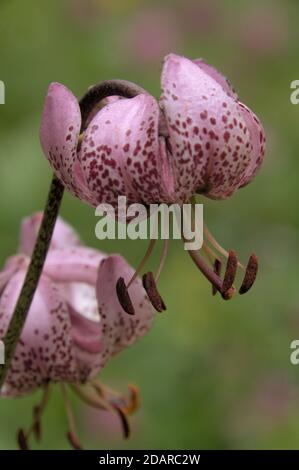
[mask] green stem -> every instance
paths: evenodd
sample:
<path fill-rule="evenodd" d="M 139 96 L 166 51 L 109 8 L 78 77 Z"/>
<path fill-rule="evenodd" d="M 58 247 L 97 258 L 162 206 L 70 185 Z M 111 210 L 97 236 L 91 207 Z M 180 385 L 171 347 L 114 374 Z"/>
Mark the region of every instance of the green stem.
<path fill-rule="evenodd" d="M 53 177 L 44 213 L 42 222 L 26 276 L 12 317 L 4 339 L 5 353 L 5 364 L 0 366 L 0 391 L 3 384 L 18 342 L 41 275 L 51 240 L 62 199 L 64 191 L 64 187 L 54 175 Z M 81 132 L 83 132 L 87 124 L 90 113 L 99 102 L 107 97 L 115 94 L 124 97 L 131 98 L 145 91 L 131 82 L 118 80 L 102 82 L 93 87 L 84 95 L 79 104 L 82 118 Z"/>
<path fill-rule="evenodd" d="M 5 364 L 0 365 L 0 390 L 3 384 L 13 356 L 23 328 L 31 304 L 40 278 L 51 240 L 63 195 L 64 188 L 57 178 L 54 176 L 51 184 L 42 222 L 27 273 L 12 317 L 4 339 L 5 353 Z"/>

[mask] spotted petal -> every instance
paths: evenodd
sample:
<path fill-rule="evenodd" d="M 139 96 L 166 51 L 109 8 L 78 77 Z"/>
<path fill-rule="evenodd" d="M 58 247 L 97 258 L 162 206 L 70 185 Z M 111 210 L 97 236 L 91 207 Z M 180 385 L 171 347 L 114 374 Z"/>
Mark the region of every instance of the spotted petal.
<path fill-rule="evenodd" d="M 72 349 L 71 325 L 66 304 L 62 300 L 55 286 L 46 277 L 42 276 L 31 307 L 19 342 L 1 394 L 7 396 L 19 396 L 28 393 L 50 380 L 78 381 L 78 376 L 77 364 Z M 0 304 L 0 338 L 4 337 L 7 328 L 17 299 L 25 277 L 25 269 L 15 274 L 6 287 L 1 297 Z"/>
<path fill-rule="evenodd" d="M 245 121 L 251 137 L 252 155 L 251 161 L 240 184 L 240 188 L 245 186 L 252 181 L 260 168 L 265 154 L 265 141 L 266 143 L 265 133 L 262 125 L 260 121 L 254 113 L 246 106 L 242 103 L 238 103 L 242 114 Z"/>
<path fill-rule="evenodd" d="M 116 207 L 118 195 L 126 195 L 129 203 L 158 201 L 164 188 L 162 179 L 161 164 L 159 157 L 158 134 L 158 122 L 159 110 L 158 105 L 154 98 L 146 94 L 142 94 L 130 99 L 122 99 L 109 104 L 99 111 L 87 128 L 82 144 L 79 156 L 89 191 L 96 195 L 97 203 L 109 203 Z"/>
<path fill-rule="evenodd" d="M 49 88 L 46 98 L 41 122 L 40 135 L 41 146 L 55 174 L 68 190 L 81 199 L 87 202 L 91 202 L 92 197 L 85 186 L 77 156 L 77 149 L 79 136 L 81 125 L 81 115 L 79 105 L 75 96 L 64 86 L 58 83 L 52 83 Z"/>
<path fill-rule="evenodd" d="M 146 295 L 141 282 L 139 278 L 135 280 L 129 289 L 129 293 L 132 301 L 135 307 L 135 315 L 128 315 L 122 308 L 119 303 L 116 293 L 116 285 L 117 281 L 120 276 L 124 278 L 125 282 L 129 282 L 134 272 L 134 271 L 120 255 L 112 255 L 103 260 L 98 271 L 97 288 L 97 294 L 101 319 L 104 345 L 103 360 L 106 361 L 126 347 L 132 344 L 149 330 L 152 324 L 154 316 L 153 309 Z"/>
<path fill-rule="evenodd" d="M 52 250 L 48 253 L 44 269 L 44 273 L 48 275 L 53 281 L 61 283 L 82 282 L 92 285 L 96 285 L 97 274 L 97 270 L 100 263 L 105 257 L 105 255 L 99 251 L 81 246 L 74 247 Z"/>
<path fill-rule="evenodd" d="M 229 96 L 235 99 L 238 99 L 238 96 L 232 86 L 228 79 L 223 75 L 214 67 L 206 62 L 202 59 L 195 59 L 193 62 L 199 67 L 208 75 L 219 84 L 228 95 Z"/>
<path fill-rule="evenodd" d="M 202 193 L 211 198 L 220 199 L 226 198 L 236 191 L 245 175 L 252 158 L 251 137 L 241 110 L 237 101 L 229 95 L 222 85 L 201 67 L 189 60 L 172 54 L 166 57 L 162 77 L 162 83 L 163 93 L 160 101 L 166 117 L 170 140 L 171 151 L 174 163 L 177 192 L 183 200 L 188 199 L 194 192 Z"/>

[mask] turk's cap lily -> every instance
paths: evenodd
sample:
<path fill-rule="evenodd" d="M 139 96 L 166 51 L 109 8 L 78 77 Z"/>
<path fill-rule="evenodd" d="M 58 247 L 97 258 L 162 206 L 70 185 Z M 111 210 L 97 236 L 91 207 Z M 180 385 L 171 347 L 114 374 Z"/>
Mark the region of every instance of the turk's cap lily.
<path fill-rule="evenodd" d="M 126 195 L 129 203 L 142 202 L 146 204 L 160 202 L 186 202 L 193 194 L 202 194 L 214 199 L 224 199 L 230 196 L 239 188 L 247 184 L 253 179 L 263 160 L 265 148 L 265 138 L 262 125 L 253 112 L 240 101 L 228 81 L 213 67 L 200 59 L 193 61 L 171 53 L 165 59 L 162 74 L 162 94 L 159 103 L 151 96 L 145 92 L 133 98 L 110 99 L 106 106 L 98 105 L 93 112 L 86 129 L 81 130 L 82 122 L 79 104 L 74 95 L 63 85 L 56 83 L 50 85 L 46 99 L 42 118 L 40 135 L 42 147 L 56 175 L 71 192 L 86 202 L 95 206 L 103 202 L 115 205 L 119 195 Z"/>
<path fill-rule="evenodd" d="M 20 339 L 4 385 L 1 390 L 2 396 L 21 396 L 49 382 L 68 382 L 76 384 L 86 383 L 102 369 L 110 358 L 145 334 L 150 329 L 153 319 L 153 309 L 145 294 L 140 279 L 135 279 L 131 288 L 131 294 L 139 308 L 133 317 L 124 312 L 117 300 L 115 285 L 120 273 L 128 282 L 134 271 L 120 255 L 108 256 L 96 250 L 79 245 L 78 238 L 68 225 L 59 219 L 54 232 L 53 245 L 60 248 L 51 248 Z M 4 337 L 23 283 L 29 260 L 28 255 L 31 251 L 40 219 L 38 214 L 23 223 L 21 233 L 21 247 L 25 252 L 10 258 L 0 274 L 0 338 Z"/>

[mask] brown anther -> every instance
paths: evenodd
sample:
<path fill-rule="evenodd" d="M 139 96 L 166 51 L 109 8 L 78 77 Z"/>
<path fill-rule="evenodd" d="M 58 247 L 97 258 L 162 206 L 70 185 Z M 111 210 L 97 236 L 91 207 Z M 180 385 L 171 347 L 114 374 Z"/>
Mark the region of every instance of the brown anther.
<path fill-rule="evenodd" d="M 134 385 L 128 385 L 129 393 L 130 391 L 129 397 L 122 397 L 118 402 L 118 403 L 114 401 L 113 405 L 122 408 L 122 409 L 126 415 L 131 415 L 139 408 L 140 404 L 140 399 L 139 392 L 138 388 Z"/>
<path fill-rule="evenodd" d="M 120 418 L 121 423 L 124 437 L 126 439 L 128 439 L 130 435 L 130 425 L 128 419 L 124 410 L 120 407 L 116 405 L 114 405 L 114 407 Z"/>
<path fill-rule="evenodd" d="M 17 442 L 20 450 L 30 450 L 29 445 L 28 447 L 27 439 L 25 433 L 23 429 L 19 429 L 17 435 Z"/>
<path fill-rule="evenodd" d="M 146 291 L 150 301 L 155 309 L 159 312 L 166 310 L 166 306 L 164 302 L 157 289 L 156 283 L 152 272 L 149 272 L 144 274 L 142 280 L 145 291 Z"/>
<path fill-rule="evenodd" d="M 70 431 L 68 431 L 66 435 L 69 442 L 70 443 L 74 450 L 83 450 L 82 446 L 81 445 L 78 440 L 77 436 L 72 432 Z"/>
<path fill-rule="evenodd" d="M 134 385 L 130 384 L 128 387 L 130 392 L 130 403 L 128 407 L 128 413 L 131 414 L 133 413 L 139 408 L 140 404 L 140 396 L 139 389 Z"/>
<path fill-rule="evenodd" d="M 256 255 L 252 254 L 249 259 L 247 265 L 245 275 L 241 286 L 239 290 L 240 295 L 244 294 L 249 291 L 250 287 L 251 288 L 255 281 L 257 275 L 258 269 L 258 260 Z"/>
<path fill-rule="evenodd" d="M 116 287 L 116 291 L 118 299 L 124 311 L 130 315 L 134 315 L 135 314 L 135 310 L 134 308 L 128 292 L 124 278 L 120 277 L 117 282 Z"/>
<path fill-rule="evenodd" d="M 219 277 L 221 274 L 222 263 L 221 262 L 217 257 L 214 262 L 214 273 L 218 275 Z M 212 295 L 214 296 L 216 295 L 218 291 L 216 287 L 213 284 L 212 287 Z"/>
<path fill-rule="evenodd" d="M 221 290 L 222 295 L 225 295 L 227 291 L 229 291 L 233 285 L 236 276 L 238 264 L 238 260 L 236 254 L 233 250 L 230 250 L 227 262 L 226 269 L 222 285 Z"/>

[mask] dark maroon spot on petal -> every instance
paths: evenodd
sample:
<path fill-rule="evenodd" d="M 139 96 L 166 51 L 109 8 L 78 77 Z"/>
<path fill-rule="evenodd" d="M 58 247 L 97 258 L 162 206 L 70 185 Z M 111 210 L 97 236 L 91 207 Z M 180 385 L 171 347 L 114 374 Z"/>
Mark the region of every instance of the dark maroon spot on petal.
<path fill-rule="evenodd" d="M 227 131 L 225 131 L 223 135 L 223 137 L 226 143 L 229 141 L 230 137 L 230 133 Z"/>

